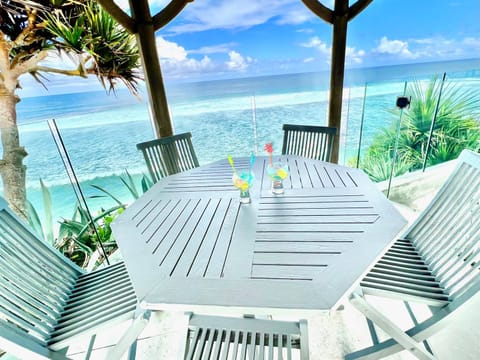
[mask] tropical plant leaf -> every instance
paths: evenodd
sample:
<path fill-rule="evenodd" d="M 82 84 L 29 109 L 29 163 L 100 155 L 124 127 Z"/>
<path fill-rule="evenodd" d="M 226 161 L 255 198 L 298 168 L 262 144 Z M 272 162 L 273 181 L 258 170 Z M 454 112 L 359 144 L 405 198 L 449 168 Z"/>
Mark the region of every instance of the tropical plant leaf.
<path fill-rule="evenodd" d="M 143 193 L 144 193 L 150 189 L 153 185 L 153 182 L 150 177 L 144 174 L 142 177 L 141 182 L 142 189 Z"/>
<path fill-rule="evenodd" d="M 40 179 L 40 183 L 42 195 L 43 205 L 44 211 L 43 211 L 45 218 L 43 224 L 37 211 L 34 206 L 31 202 L 27 200 L 27 220 L 30 225 L 36 234 L 41 238 L 53 245 L 55 244 L 55 237 L 53 229 L 53 220 L 52 203 L 50 191 L 43 181 L 44 180 Z"/>
<path fill-rule="evenodd" d="M 92 218 L 93 222 L 94 223 L 115 211 L 119 210 L 124 208 L 123 205 L 118 205 L 102 211 L 100 214 Z M 87 231 L 92 228 L 92 223 L 91 221 L 87 221 L 84 225 L 84 226 L 80 231 L 77 236 L 80 237 Z"/>
<path fill-rule="evenodd" d="M 136 188 L 135 183 L 132 176 L 130 174 L 126 168 L 125 170 L 125 174 L 120 177 L 120 178 L 122 182 L 127 188 L 135 200 L 139 198 L 139 194 Z"/>
<path fill-rule="evenodd" d="M 46 240 L 52 245 L 55 243 L 55 239 L 53 229 L 53 218 L 52 203 L 51 194 L 48 188 L 44 183 L 42 179 L 40 179 L 40 184 L 41 186 L 45 217 L 44 228 Z"/>
<path fill-rule="evenodd" d="M 43 240 L 44 236 L 42 225 L 38 213 L 35 208 L 33 204 L 28 200 L 27 201 L 27 220 L 32 229 L 38 237 L 42 238 Z"/>
<path fill-rule="evenodd" d="M 115 196 L 110 192 L 105 189 L 104 188 L 94 184 L 91 184 L 92 187 L 102 192 L 112 199 L 113 200 L 119 205 L 121 206 L 125 206 L 122 201 L 121 201 Z M 96 197 L 97 196 L 92 196 L 92 198 Z"/>

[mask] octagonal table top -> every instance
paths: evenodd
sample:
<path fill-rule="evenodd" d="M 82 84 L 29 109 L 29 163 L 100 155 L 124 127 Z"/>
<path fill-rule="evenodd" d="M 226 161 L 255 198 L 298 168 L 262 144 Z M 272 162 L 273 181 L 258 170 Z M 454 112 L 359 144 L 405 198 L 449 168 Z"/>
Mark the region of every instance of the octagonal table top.
<path fill-rule="evenodd" d="M 361 170 L 295 156 L 281 156 L 274 159 L 289 165 L 289 175 L 284 181 L 285 193 L 278 195 L 271 194 L 270 181 L 265 171 L 269 162 L 267 157 L 257 158 L 252 169 L 254 177 L 250 204 L 240 204 L 239 191 L 232 186 L 232 169 L 226 159 L 162 179 L 131 205 L 111 225 L 139 300 L 144 307 L 152 309 L 177 309 L 190 310 L 197 307 L 227 307 L 245 309 L 326 310 L 335 309 L 358 284 L 361 278 L 386 250 L 407 222 Z M 234 163 L 238 172 L 249 169 L 249 158 L 237 158 Z"/>

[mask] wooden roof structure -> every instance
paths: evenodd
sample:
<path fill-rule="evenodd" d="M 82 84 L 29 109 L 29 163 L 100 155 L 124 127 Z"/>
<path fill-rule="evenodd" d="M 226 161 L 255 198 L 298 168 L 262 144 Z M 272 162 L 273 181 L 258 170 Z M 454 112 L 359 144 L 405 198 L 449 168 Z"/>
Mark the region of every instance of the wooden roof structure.
<path fill-rule="evenodd" d="M 141 55 L 143 69 L 152 113 L 152 125 L 157 137 L 173 136 L 173 129 L 170 117 L 155 39 L 155 32 L 165 26 L 179 14 L 191 0 L 172 0 L 160 11 L 152 16 L 148 0 L 129 0 L 131 15 L 126 14 L 113 0 L 96 0 L 106 10 L 123 26 L 130 32 L 136 34 L 137 40 Z M 335 0 L 333 10 L 322 4 L 321 0 L 301 0 L 307 8 L 320 18 L 333 26 L 330 90 L 328 121 L 328 126 L 340 129 L 342 108 L 342 99 L 344 80 L 347 30 L 348 22 L 366 8 L 373 0 L 358 0 L 349 7 L 349 0 Z M 332 162 L 338 162 L 339 142 L 339 131 L 337 131 L 332 154 Z"/>

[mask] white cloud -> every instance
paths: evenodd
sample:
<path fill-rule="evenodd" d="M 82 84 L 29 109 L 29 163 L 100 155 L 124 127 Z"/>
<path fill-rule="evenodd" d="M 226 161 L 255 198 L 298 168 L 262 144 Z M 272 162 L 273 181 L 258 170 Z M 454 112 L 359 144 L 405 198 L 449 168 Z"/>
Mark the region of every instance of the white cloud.
<path fill-rule="evenodd" d="M 205 46 L 198 49 L 192 50 L 188 50 L 189 55 L 190 54 L 210 54 L 227 53 L 231 51 L 231 48 L 237 45 L 236 43 L 227 43 L 223 44 L 219 44 L 211 46 Z"/>
<path fill-rule="evenodd" d="M 302 24 L 309 21 L 314 17 L 313 13 L 304 6 L 301 8 L 296 8 L 296 7 L 284 12 L 283 14 L 278 14 L 279 18 L 277 24 L 281 25 L 288 24 L 295 25 Z"/>
<path fill-rule="evenodd" d="M 40 65 L 52 68 L 58 69 L 69 70 L 75 70 L 78 66 L 78 60 L 76 56 L 72 54 L 68 54 L 63 51 L 59 52 L 54 50 L 48 52 L 48 54 L 46 58 L 40 62 Z"/>
<path fill-rule="evenodd" d="M 358 50 L 358 52 L 355 48 L 347 46 L 346 51 L 346 62 L 349 63 L 360 64 L 363 62 L 363 58 L 365 55 L 365 51 L 363 50 Z"/>
<path fill-rule="evenodd" d="M 160 8 L 161 9 L 165 7 L 171 1 L 169 0 L 149 0 L 148 2 L 151 8 L 156 7 Z M 121 8 L 125 10 L 129 9 L 129 1 L 127 0 L 114 0 L 115 3 Z"/>
<path fill-rule="evenodd" d="M 399 40 L 389 40 L 385 35 L 380 39 L 380 43 L 374 51 L 381 54 L 395 55 L 401 58 L 406 58 L 413 59 L 419 56 L 410 51 L 408 47 L 408 42 Z"/>
<path fill-rule="evenodd" d="M 231 51 L 228 53 L 230 60 L 226 62 L 226 65 L 228 69 L 238 71 L 243 71 L 247 69 L 249 65 L 250 64 L 254 62 L 252 58 L 248 57 L 244 57 L 239 53 L 235 51 Z"/>
<path fill-rule="evenodd" d="M 331 56 L 331 47 L 317 37 L 316 36 L 311 38 L 308 42 L 300 44 L 302 46 L 308 48 L 312 48 L 318 51 L 322 55 L 327 56 L 329 60 Z M 353 47 L 347 47 L 346 52 L 346 60 L 345 58 L 346 63 L 350 63 L 359 64 L 363 62 L 363 58 L 366 54 L 364 50 L 357 50 Z M 313 60 L 313 58 L 308 58 L 303 61 L 305 62 L 309 62 Z"/>
<path fill-rule="evenodd" d="M 203 0 L 189 3 L 181 13 L 182 20 L 182 24 L 173 24 L 165 30 L 175 33 L 180 33 L 202 31 L 214 29 L 244 29 L 265 23 L 270 20 L 274 20 L 279 24 L 299 24 L 314 18 L 313 13 L 309 10 L 298 0 L 267 0 L 259 1 L 231 0 L 227 1 L 217 0 Z"/>
<path fill-rule="evenodd" d="M 475 48 L 480 50 L 480 38 L 466 37 L 468 38 L 463 39 L 463 44 L 467 46 L 471 46 Z"/>
<path fill-rule="evenodd" d="M 158 53 L 161 60 L 173 60 L 181 62 L 187 60 L 187 51 L 181 46 L 176 43 L 165 40 L 163 37 L 156 37 L 156 44 Z"/>
<path fill-rule="evenodd" d="M 164 30 L 175 33 L 180 33 L 200 31 L 215 29 L 242 29 L 262 24 L 274 18 L 277 24 L 301 24 L 315 18 L 315 16 L 307 7 L 297 0 L 231 0 L 227 1 L 221 0 L 198 0 L 188 3 L 178 16 L 182 19 L 182 23 L 170 26 Z M 172 1 L 170 0 L 150 0 L 149 5 L 153 14 L 162 9 Z M 129 12 L 129 0 L 114 0 L 119 7 Z M 332 0 L 328 0 L 328 3 L 332 3 Z"/>
<path fill-rule="evenodd" d="M 477 57 L 480 52 L 480 38 L 468 37 L 461 39 L 446 38 L 438 36 L 439 37 L 410 39 L 408 41 L 394 40 L 390 41 L 386 37 L 382 37 L 379 46 L 373 50 L 373 53 L 387 55 L 394 55 L 401 59 L 421 59 L 425 61 L 430 61 L 453 60 L 463 58 L 472 58 Z"/>
<path fill-rule="evenodd" d="M 309 28 L 303 28 L 305 29 L 300 29 L 296 30 L 296 32 L 301 33 L 311 34 L 314 33 L 314 30 Z"/>
<path fill-rule="evenodd" d="M 239 53 L 228 48 L 228 44 L 223 44 L 202 48 L 195 50 L 188 50 L 176 43 L 167 40 L 162 37 L 156 37 L 157 48 L 161 63 L 162 69 L 166 77 L 175 78 L 188 78 L 194 75 L 204 75 L 208 73 L 220 73 L 236 71 L 245 71 L 251 64 L 256 63 L 254 59 L 248 56 L 244 56 Z M 223 62 L 213 60 L 205 54 L 216 54 L 228 53 L 228 60 Z M 191 54 L 203 54 L 204 56 L 199 59 L 188 56 Z"/>
<path fill-rule="evenodd" d="M 157 49 L 161 63 L 162 69 L 167 76 L 175 78 L 183 77 L 187 77 L 192 74 L 212 71 L 215 67 L 211 59 L 207 56 L 205 56 L 199 60 L 188 57 L 188 52 L 181 46 L 176 43 L 166 40 L 162 37 L 157 37 L 156 41 Z"/>
<path fill-rule="evenodd" d="M 309 41 L 305 43 L 301 43 L 300 45 L 307 48 L 313 48 L 317 50 L 319 52 L 324 55 L 330 55 L 331 53 L 331 48 L 326 43 L 321 40 L 316 36 L 312 37 Z"/>
<path fill-rule="evenodd" d="M 441 37 L 436 37 L 432 38 L 425 38 L 412 40 L 412 44 L 416 44 L 419 48 L 418 52 L 423 56 L 427 58 L 440 58 L 444 59 L 477 57 L 480 52 L 480 38 L 468 37 L 461 39 L 454 40 Z"/>

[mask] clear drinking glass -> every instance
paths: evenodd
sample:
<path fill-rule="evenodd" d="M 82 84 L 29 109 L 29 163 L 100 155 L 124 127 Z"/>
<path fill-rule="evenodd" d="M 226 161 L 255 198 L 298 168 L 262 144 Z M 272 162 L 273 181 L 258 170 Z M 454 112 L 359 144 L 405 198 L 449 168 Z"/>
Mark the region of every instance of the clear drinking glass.
<path fill-rule="evenodd" d="M 288 175 L 288 165 L 281 163 L 274 163 L 268 165 L 267 170 L 267 174 L 271 180 L 271 192 L 274 194 L 280 194 L 284 193 L 283 181 Z"/>
<path fill-rule="evenodd" d="M 240 202 L 246 204 L 251 202 L 249 189 L 250 189 L 253 184 L 253 173 L 244 171 L 239 174 L 235 173 L 234 173 L 232 177 L 233 185 L 240 190 Z"/>

